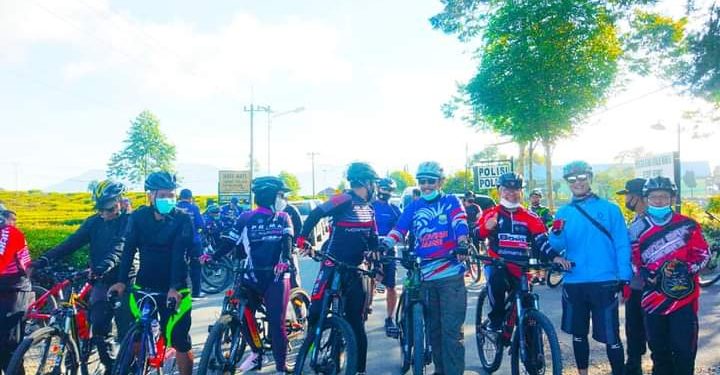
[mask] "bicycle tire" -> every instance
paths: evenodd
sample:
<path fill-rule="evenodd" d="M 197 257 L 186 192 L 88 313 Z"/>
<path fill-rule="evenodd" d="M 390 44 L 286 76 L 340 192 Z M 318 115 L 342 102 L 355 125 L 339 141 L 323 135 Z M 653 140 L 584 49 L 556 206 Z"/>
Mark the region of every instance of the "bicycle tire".
<path fill-rule="evenodd" d="M 146 374 L 147 364 L 144 351 L 142 349 L 143 345 L 140 345 L 136 359 L 135 350 L 135 342 L 144 339 L 143 327 L 136 323 L 128 331 L 123 339 L 117 354 L 115 365 L 112 372 L 113 375 Z M 137 362 L 142 363 L 143 364 L 137 367 Z M 136 363 L 132 363 L 134 359 Z"/>
<path fill-rule="evenodd" d="M 203 265 L 201 269 L 201 290 L 207 294 L 217 294 L 229 288 L 233 281 L 233 264 L 229 259 L 224 258 L 216 262 L 210 262 Z"/>
<path fill-rule="evenodd" d="M 298 330 L 301 335 L 300 336 L 304 337 L 308 327 L 308 321 L 310 305 L 310 295 L 303 289 L 298 287 L 290 290 L 289 296 L 289 300 L 292 316 L 288 314 L 287 318 L 290 324 L 297 323 L 303 327 L 294 330 L 292 329 L 288 331 L 289 343 L 292 343 L 291 336 L 298 336 Z"/>
<path fill-rule="evenodd" d="M 482 275 L 483 265 L 481 261 L 475 257 L 470 257 L 467 261 L 467 265 L 469 268 L 471 279 L 475 284 L 479 284 L 482 279 Z"/>
<path fill-rule="evenodd" d="M 310 359 L 314 350 L 314 334 L 309 333 L 305 339 L 300 349 L 298 354 L 294 371 L 295 375 L 309 374 L 313 373 L 318 374 L 354 375 L 357 371 L 357 344 L 351 326 L 343 319 L 337 316 L 327 316 L 324 322 L 324 325 L 320 332 L 321 336 L 328 330 L 328 339 L 324 346 L 321 338 L 321 347 L 325 348 L 328 344 L 332 344 L 334 350 L 342 350 L 342 353 L 333 353 L 330 357 L 340 356 L 344 354 L 344 368 L 338 368 L 338 362 L 342 365 L 343 360 L 336 358 L 323 358 L 319 355 L 317 359 L 323 363 L 317 364 L 318 368 L 313 368 L 310 363 Z M 333 361 L 328 363 L 329 360 Z"/>
<path fill-rule="evenodd" d="M 77 345 L 71 337 L 67 337 L 55 327 L 44 327 L 37 330 L 23 340 L 15 350 L 10 360 L 6 373 L 8 375 L 13 375 L 41 373 L 51 373 L 51 371 L 40 371 L 47 365 L 52 365 L 52 359 L 48 356 L 50 348 L 56 346 L 62 347 L 61 343 L 63 339 L 67 340 L 64 347 L 69 350 L 70 356 L 65 359 L 63 366 L 65 371 L 61 371 L 60 374 L 65 375 L 77 375 L 80 369 L 79 356 Z M 28 360 L 28 353 L 35 345 L 45 343 L 44 357 L 42 361 L 43 365 L 36 365 Z M 54 344 L 50 341 L 54 338 L 58 339 L 58 344 Z M 35 371 L 28 371 L 25 367 L 35 368 Z"/>
<path fill-rule="evenodd" d="M 489 302 L 486 310 L 483 306 L 488 298 L 488 291 L 486 286 L 480 292 L 478 296 L 475 320 L 475 329 L 476 345 L 481 365 L 489 374 L 498 370 L 502 362 L 503 349 L 502 338 L 498 336 L 493 342 L 488 335 L 489 333 L 486 328 L 489 322 L 485 320 L 485 312 L 489 312 Z M 493 347 L 494 354 L 487 355 Z M 484 351 L 487 343 L 488 352 Z"/>
<path fill-rule="evenodd" d="M 234 336 L 232 332 L 233 318 L 229 315 L 221 315 L 213 325 L 208 336 L 203 348 L 200 361 L 197 370 L 197 375 L 222 374 L 229 372 L 234 373 L 240 359 L 243 355 L 246 348 L 245 342 L 242 338 L 240 327 L 236 327 L 238 335 Z M 234 341 L 240 339 L 241 343 L 236 343 L 239 347 L 236 358 L 233 358 L 226 357 L 222 351 L 222 341 L 227 339 L 228 332 L 230 335 L 230 347 L 232 347 Z M 220 362 L 221 360 L 226 363 Z"/>
<path fill-rule="evenodd" d="M 716 250 L 711 250 L 711 257 L 707 264 L 699 273 L 699 281 L 700 287 L 708 287 L 714 284 L 720 280 L 720 251 Z"/>
<path fill-rule="evenodd" d="M 553 271 L 552 269 L 548 269 L 546 275 L 546 283 L 548 287 L 553 288 L 557 287 L 559 285 L 563 282 L 565 273 L 563 272 Z"/>
<path fill-rule="evenodd" d="M 559 344 L 555 330 L 550 320 L 538 310 L 527 310 L 517 328 L 511 344 L 511 374 L 518 375 L 522 372 L 520 366 L 519 334 L 526 334 L 526 349 L 527 357 L 522 363 L 525 374 L 538 375 L 544 375 L 548 374 L 557 375 L 562 375 L 562 357 Z M 552 365 L 552 372 L 547 371 L 548 358 L 544 346 L 544 337 L 546 337 L 549 345 L 550 355 L 550 362 Z M 541 349 L 539 354 L 537 348 Z"/>
<path fill-rule="evenodd" d="M 412 340 L 413 344 L 412 355 L 412 370 L 413 375 L 424 375 L 425 373 L 426 356 L 425 349 L 425 327 L 423 305 L 419 302 L 413 304 L 411 312 L 412 316 Z"/>
<path fill-rule="evenodd" d="M 405 374 L 410 368 L 412 364 L 412 351 L 411 330 L 412 328 L 410 315 L 405 310 L 407 295 L 403 293 L 398 304 L 396 319 L 398 323 L 399 331 L 398 337 L 401 348 L 401 374 Z"/>

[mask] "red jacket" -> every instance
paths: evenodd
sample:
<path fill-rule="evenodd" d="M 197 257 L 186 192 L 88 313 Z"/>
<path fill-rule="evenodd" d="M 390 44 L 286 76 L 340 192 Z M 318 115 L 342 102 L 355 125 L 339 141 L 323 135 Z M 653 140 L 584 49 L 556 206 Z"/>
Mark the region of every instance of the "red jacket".
<path fill-rule="evenodd" d="M 710 256 L 708 245 L 703 236 L 701 228 L 694 220 L 674 212 L 669 222 L 664 225 L 657 225 L 647 216 L 635 220 L 630 227 L 633 266 L 637 270 L 644 268 L 651 272 L 658 272 L 665 262 L 672 260 L 678 260 L 685 263 L 693 276 L 695 284 L 695 289 L 690 295 L 678 300 L 672 299 L 664 295 L 653 285 L 646 283 L 642 301 L 642 306 L 646 312 L 667 315 L 687 305 L 692 303 L 696 311 L 698 306 L 699 288 L 698 272 L 705 266 Z"/>
<path fill-rule="evenodd" d="M 28 284 L 25 271 L 29 265 L 31 260 L 26 241 L 22 232 L 13 226 L 5 225 L 0 228 L 0 289 L 9 289 L 25 288 Z"/>

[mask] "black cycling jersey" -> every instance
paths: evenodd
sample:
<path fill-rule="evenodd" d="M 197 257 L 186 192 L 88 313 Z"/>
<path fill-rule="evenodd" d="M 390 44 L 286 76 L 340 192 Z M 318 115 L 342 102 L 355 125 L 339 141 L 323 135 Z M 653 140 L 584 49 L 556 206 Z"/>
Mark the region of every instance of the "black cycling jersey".
<path fill-rule="evenodd" d="M 193 225 L 188 215 L 178 210 L 174 210 L 169 214 L 164 216 L 163 220 L 156 220 L 153 207 L 144 206 L 133 212 L 130 216 L 125 246 L 122 256 L 119 273 L 119 281 L 128 285 L 129 281 L 129 274 L 136 252 L 139 252 L 139 266 L 136 283 L 143 288 L 164 292 L 171 288 L 178 290 L 186 287 L 188 266 L 184 255 L 193 245 Z"/>

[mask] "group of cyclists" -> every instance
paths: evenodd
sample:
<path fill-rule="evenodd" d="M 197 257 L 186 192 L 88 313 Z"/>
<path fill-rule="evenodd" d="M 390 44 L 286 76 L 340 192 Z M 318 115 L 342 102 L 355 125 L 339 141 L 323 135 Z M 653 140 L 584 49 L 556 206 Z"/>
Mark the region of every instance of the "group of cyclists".
<path fill-rule="evenodd" d="M 488 256 L 515 261 L 541 259 L 561 265 L 566 271 L 562 294 L 562 330 L 571 335 L 575 362 L 580 375 L 588 374 L 590 326 L 594 340 L 604 343 L 613 374 L 641 374 L 641 360 L 647 341 L 653 363 L 653 374 L 693 374 L 697 349 L 698 327 L 698 273 L 710 256 L 698 222 L 671 210 L 677 190 L 669 178 L 632 179 L 620 193 L 636 215 L 627 226 L 619 207 L 591 192 L 593 172 L 588 162 L 574 161 L 563 167 L 563 175 L 573 199 L 554 214 L 540 203 L 543 192 L 532 190 L 529 207 L 524 207 L 524 179 L 517 173 L 506 173 L 498 178 L 499 205 L 482 210 L 471 191 L 462 199 L 442 191 L 446 173 L 437 161 L 421 162 L 415 175 L 420 190 L 402 211 L 388 201 L 396 187 L 394 180 L 381 178 L 368 163 L 350 163 L 346 175 L 350 188 L 319 205 L 303 222 L 287 201 L 289 189 L 279 177 L 267 176 L 252 180 L 255 208 L 242 211 L 236 200 L 221 208 L 211 203 L 203 215 L 192 202 L 192 193 L 184 188 L 176 198 L 177 181 L 171 172 L 152 172 L 143 183 L 150 205 L 125 210 L 125 185 L 109 180 L 98 183 L 92 195 L 97 213 L 87 218 L 75 233 L 31 263 L 26 241 L 3 206 L 0 220 L 0 364 L 4 369 L 19 338 L 12 335 L 13 327 L 23 323 L 22 313 L 32 297 L 29 275 L 88 245 L 90 277 L 96 279 L 89 302 L 93 338 L 107 375 L 115 364 L 111 322 L 116 322 L 118 337 L 125 333 L 131 321 L 127 297 L 123 307 L 114 309 L 108 297 L 114 294 L 126 296 L 137 288 L 164 293 L 171 304 L 158 306 L 161 323 L 175 348 L 178 371 L 183 375 L 192 374 L 193 362 L 190 333 L 193 297 L 200 297 L 200 265 L 234 250 L 236 258 L 247 260 L 240 283 L 266 306 L 276 373 L 292 372 L 287 356 L 286 308 L 292 283 L 298 285 L 296 249 L 304 256 L 318 250 L 309 245 L 312 230 L 322 218 L 330 217 L 331 231 L 321 250 L 343 263 L 358 266 L 366 260 L 396 255 L 399 248 L 418 258 L 427 313 L 428 332 L 435 374 L 458 375 L 465 370 L 464 324 L 468 307 L 465 282 L 466 262 L 472 248 L 486 242 Z M 343 311 L 357 342 L 357 374 L 366 374 L 368 344 L 364 317 L 368 290 L 360 273 L 343 274 Z M 491 330 L 500 334 L 508 295 L 518 286 L 521 270 L 509 264 L 503 268 L 487 265 L 484 270 L 491 309 L 488 316 Z M 384 263 L 381 274 L 387 297 L 385 329 L 389 337 L 399 329 L 393 319 L 398 300 L 395 263 Z M 320 302 L 334 271 L 334 263 L 323 261 L 312 289 L 308 321 L 311 328 L 318 320 Z M 627 362 L 619 331 L 619 304 L 626 303 Z M 218 249 L 214 254 L 202 254 L 202 240 L 209 232 Z M 253 350 L 251 369 L 262 368 L 262 356 Z"/>

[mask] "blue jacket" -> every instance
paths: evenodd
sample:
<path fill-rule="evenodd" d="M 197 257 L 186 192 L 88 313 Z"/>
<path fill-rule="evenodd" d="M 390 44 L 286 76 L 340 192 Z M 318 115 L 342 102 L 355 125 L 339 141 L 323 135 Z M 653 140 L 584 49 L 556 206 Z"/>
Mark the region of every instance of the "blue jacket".
<path fill-rule="evenodd" d="M 194 233 L 193 240 L 193 244 L 200 244 L 201 242 L 200 231 L 204 229 L 205 225 L 203 217 L 197 205 L 187 201 L 179 201 L 176 206 L 179 209 L 189 215 L 193 224 L 193 229 Z"/>
<path fill-rule="evenodd" d="M 378 235 L 385 236 L 392 230 L 401 215 L 401 212 L 399 208 L 393 204 L 380 200 L 376 200 L 372 203 L 375 213 L 375 219 L 378 231 Z"/>
<path fill-rule="evenodd" d="M 575 267 L 565 275 L 564 283 L 573 283 L 600 282 L 619 280 L 628 281 L 632 278 L 631 257 L 631 251 L 628 232 L 623 216 L 618 206 L 593 195 L 585 199 L 574 201 L 605 228 L 611 235 L 612 241 L 572 204 L 565 205 L 557 211 L 556 220 L 564 220 L 564 226 L 560 234 L 551 232 L 550 245 L 558 252 L 565 251 L 565 257 L 571 261 L 575 262 Z"/>

